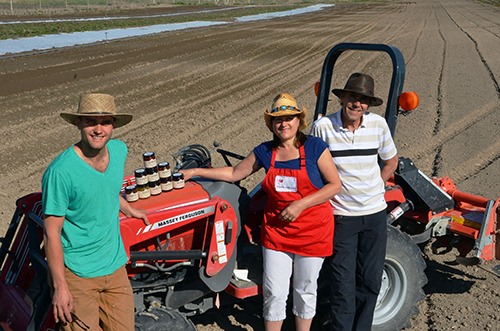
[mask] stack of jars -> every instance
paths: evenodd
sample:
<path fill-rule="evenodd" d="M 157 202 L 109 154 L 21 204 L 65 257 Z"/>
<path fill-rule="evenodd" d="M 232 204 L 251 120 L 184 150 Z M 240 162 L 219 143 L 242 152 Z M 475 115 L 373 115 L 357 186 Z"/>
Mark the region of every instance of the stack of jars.
<path fill-rule="evenodd" d="M 163 162 L 157 163 L 155 152 L 147 152 L 143 154 L 144 168 L 134 170 L 135 184 L 125 187 L 125 196 L 127 201 L 131 202 L 136 201 L 139 199 L 145 199 L 151 196 L 158 195 L 162 192 L 170 191 L 173 189 L 179 189 L 184 187 L 184 179 L 182 173 L 171 174 L 170 165 L 168 162 Z"/>

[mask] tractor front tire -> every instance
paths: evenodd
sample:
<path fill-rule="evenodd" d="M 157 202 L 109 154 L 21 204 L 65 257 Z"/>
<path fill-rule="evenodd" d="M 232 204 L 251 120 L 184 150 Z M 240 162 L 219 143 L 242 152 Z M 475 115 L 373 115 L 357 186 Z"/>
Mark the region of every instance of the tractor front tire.
<path fill-rule="evenodd" d="M 166 330 L 171 331 L 196 331 L 196 329 L 192 322 L 179 312 L 168 308 L 151 308 L 146 311 L 136 313 L 135 320 L 135 331 L 164 331 Z"/>
<path fill-rule="evenodd" d="M 386 250 L 386 256 L 381 288 L 377 301 L 377 305 L 375 309 L 372 330 L 375 331 L 385 331 L 400 330 L 410 326 L 411 318 L 419 312 L 418 307 L 419 302 L 426 296 L 423 291 L 423 287 L 427 282 L 427 278 L 424 272 L 426 265 L 419 247 L 413 242 L 409 236 L 392 226 L 388 226 L 388 234 Z"/>

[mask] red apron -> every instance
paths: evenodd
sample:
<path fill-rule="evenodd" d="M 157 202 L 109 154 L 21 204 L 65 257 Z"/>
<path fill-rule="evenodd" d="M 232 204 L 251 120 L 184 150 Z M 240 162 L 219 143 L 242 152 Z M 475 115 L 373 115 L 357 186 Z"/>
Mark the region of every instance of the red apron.
<path fill-rule="evenodd" d="M 334 224 L 332 208 L 329 201 L 311 207 L 304 210 L 294 222 L 280 220 L 280 213 L 292 202 L 318 191 L 309 178 L 307 171 L 304 147 L 300 145 L 300 169 L 275 169 L 276 148 L 272 153 L 270 167 L 262 183 L 262 188 L 267 194 L 267 204 L 265 210 L 261 238 L 261 242 L 264 247 L 275 250 L 298 254 L 304 256 L 324 257 L 332 254 L 333 248 L 333 236 Z"/>

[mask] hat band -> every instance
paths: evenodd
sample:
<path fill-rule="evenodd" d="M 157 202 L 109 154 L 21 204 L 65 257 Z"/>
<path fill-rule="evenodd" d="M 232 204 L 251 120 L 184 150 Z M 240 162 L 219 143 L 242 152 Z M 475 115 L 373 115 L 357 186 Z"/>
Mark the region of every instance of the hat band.
<path fill-rule="evenodd" d="M 300 111 L 297 107 L 293 106 L 281 105 L 283 106 L 277 107 L 271 110 L 271 113 L 274 113 L 279 111 L 283 111 L 288 109 L 289 110 L 296 111 Z"/>
<path fill-rule="evenodd" d="M 75 115 L 79 116 L 82 115 L 107 115 L 114 116 L 118 115 L 118 114 L 111 112 L 84 112 L 80 113 L 76 113 Z"/>

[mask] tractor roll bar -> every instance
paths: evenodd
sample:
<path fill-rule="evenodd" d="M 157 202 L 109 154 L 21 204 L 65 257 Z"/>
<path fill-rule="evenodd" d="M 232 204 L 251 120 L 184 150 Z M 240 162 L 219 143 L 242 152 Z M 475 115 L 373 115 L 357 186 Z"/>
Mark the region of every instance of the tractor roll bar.
<path fill-rule="evenodd" d="M 393 65 L 393 69 L 390 88 L 386 104 L 385 118 L 388 124 L 392 136 L 394 136 L 399 108 L 398 101 L 398 96 L 402 93 L 405 76 L 405 64 L 403 56 L 399 49 L 393 46 L 381 44 L 351 43 L 341 43 L 334 46 L 327 55 L 324 62 L 321 74 L 320 83 L 314 118 L 314 120 L 326 114 L 329 94 L 331 89 L 331 85 L 333 73 L 333 69 L 337 60 L 344 51 L 351 50 L 379 51 L 387 53 L 390 57 Z"/>

